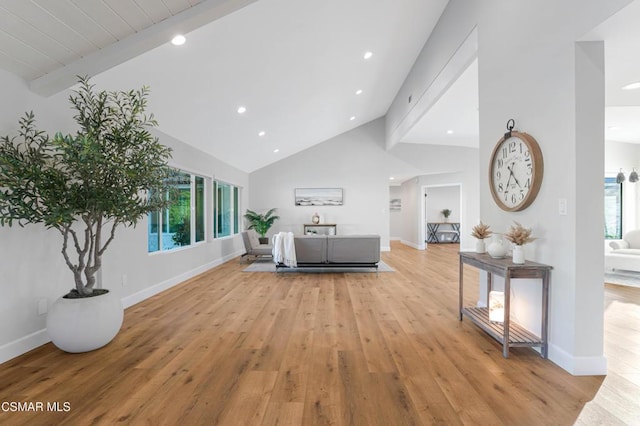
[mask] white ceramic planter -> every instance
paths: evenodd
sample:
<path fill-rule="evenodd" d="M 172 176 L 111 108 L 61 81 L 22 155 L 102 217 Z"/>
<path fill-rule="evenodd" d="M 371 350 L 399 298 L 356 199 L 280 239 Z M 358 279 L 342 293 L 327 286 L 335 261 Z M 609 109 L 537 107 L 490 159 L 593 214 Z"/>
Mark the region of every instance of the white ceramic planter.
<path fill-rule="evenodd" d="M 55 301 L 49 311 L 47 318 L 47 331 L 53 343 L 61 350 L 72 353 L 88 352 L 99 348 L 107 344 L 116 336 L 122 325 L 124 311 L 120 299 L 111 292 L 101 295 L 87 298 L 75 299 L 66 299 L 61 297 Z"/>
<path fill-rule="evenodd" d="M 522 245 L 514 245 L 512 251 L 512 260 L 514 264 L 523 264 L 525 263 L 525 259 L 524 250 Z"/>
<path fill-rule="evenodd" d="M 476 240 L 475 249 L 476 253 L 477 253 L 481 254 L 486 253 L 486 247 L 484 239 L 478 239 Z"/>

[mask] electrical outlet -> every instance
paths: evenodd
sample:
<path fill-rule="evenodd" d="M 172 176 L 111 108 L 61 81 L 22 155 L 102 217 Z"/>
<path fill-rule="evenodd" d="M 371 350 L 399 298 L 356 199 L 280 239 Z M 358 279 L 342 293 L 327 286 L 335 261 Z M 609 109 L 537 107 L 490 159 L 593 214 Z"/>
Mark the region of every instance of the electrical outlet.
<path fill-rule="evenodd" d="M 122 285 L 122 287 L 123 287 L 127 286 L 128 282 L 128 279 L 126 274 L 123 274 L 122 277 L 121 281 Z"/>

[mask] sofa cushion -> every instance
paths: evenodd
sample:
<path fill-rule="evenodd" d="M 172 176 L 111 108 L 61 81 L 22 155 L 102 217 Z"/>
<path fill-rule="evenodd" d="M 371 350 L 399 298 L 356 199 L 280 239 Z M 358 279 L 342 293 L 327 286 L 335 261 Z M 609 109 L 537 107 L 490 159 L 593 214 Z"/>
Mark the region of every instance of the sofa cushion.
<path fill-rule="evenodd" d="M 327 259 L 327 241 L 325 236 L 320 236 L 308 235 L 306 236 L 296 236 L 294 241 L 297 263 L 326 263 Z"/>
<path fill-rule="evenodd" d="M 628 232 L 623 236 L 623 239 L 629 244 L 629 248 L 635 248 L 640 249 L 640 229 L 636 229 Z"/>
<path fill-rule="evenodd" d="M 619 249 L 612 252 L 610 253 L 613 255 L 623 254 L 630 255 L 635 255 L 640 256 L 640 249 L 637 249 L 629 248 L 627 249 Z M 639 257 L 639 261 L 640 263 L 640 259 Z"/>
<path fill-rule="evenodd" d="M 327 260 L 331 263 L 376 263 L 380 261 L 380 235 L 348 235 L 344 236 L 327 236 L 328 245 Z"/>
<path fill-rule="evenodd" d="M 629 248 L 629 243 L 623 240 L 613 240 L 609 242 L 609 246 L 614 250 L 625 249 Z"/>

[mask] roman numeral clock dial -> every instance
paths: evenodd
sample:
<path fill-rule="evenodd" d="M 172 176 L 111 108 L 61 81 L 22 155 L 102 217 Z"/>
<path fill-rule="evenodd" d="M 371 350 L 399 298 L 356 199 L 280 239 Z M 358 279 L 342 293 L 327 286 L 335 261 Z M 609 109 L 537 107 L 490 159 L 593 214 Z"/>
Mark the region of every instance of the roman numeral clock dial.
<path fill-rule="evenodd" d="M 537 195 L 541 185 L 543 174 L 543 162 L 541 150 L 535 139 L 526 133 L 511 131 L 512 127 L 506 135 L 499 140 L 492 153 L 489 171 L 489 177 L 491 192 L 495 202 L 505 211 L 520 211 L 531 205 Z"/>

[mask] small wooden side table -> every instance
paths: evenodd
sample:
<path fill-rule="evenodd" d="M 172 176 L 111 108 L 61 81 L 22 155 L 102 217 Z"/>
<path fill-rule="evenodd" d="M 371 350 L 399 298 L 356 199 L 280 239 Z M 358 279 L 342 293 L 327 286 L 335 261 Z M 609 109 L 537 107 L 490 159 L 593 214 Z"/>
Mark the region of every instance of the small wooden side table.
<path fill-rule="evenodd" d="M 481 254 L 473 252 L 459 252 L 459 318 L 461 322 L 465 315 L 487 333 L 503 345 L 503 355 L 506 359 L 509 355 L 509 348 L 518 346 L 535 347 L 541 347 L 541 357 L 548 358 L 548 311 L 550 276 L 551 266 L 529 261 L 524 264 L 514 264 L 510 258 L 495 259 L 486 254 Z M 504 277 L 504 323 L 490 322 L 488 308 L 468 307 L 463 307 L 463 269 L 464 263 L 488 272 L 487 287 L 487 305 L 489 301 L 489 293 L 492 288 L 492 279 L 493 275 Z M 541 336 L 537 336 L 515 322 L 510 320 L 509 316 L 510 310 L 510 282 L 512 278 L 540 279 L 542 286 L 542 303 Z"/>
<path fill-rule="evenodd" d="M 311 234 L 318 235 L 337 235 L 337 224 L 303 224 L 303 235 Z"/>

